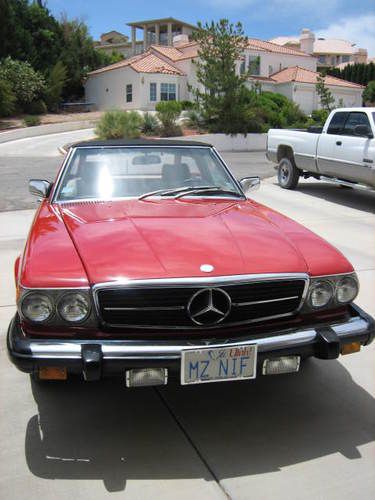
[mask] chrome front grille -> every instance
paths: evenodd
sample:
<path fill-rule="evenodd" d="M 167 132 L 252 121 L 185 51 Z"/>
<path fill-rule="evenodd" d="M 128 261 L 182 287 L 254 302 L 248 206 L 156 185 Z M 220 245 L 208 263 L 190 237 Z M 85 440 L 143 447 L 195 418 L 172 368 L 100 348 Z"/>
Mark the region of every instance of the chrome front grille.
<path fill-rule="evenodd" d="M 244 324 L 262 320 L 295 314 L 301 306 L 308 283 L 307 275 L 300 274 L 295 276 L 276 275 L 276 277 L 254 278 L 233 277 L 233 282 L 226 277 L 221 282 L 219 277 L 211 280 L 199 280 L 188 282 L 184 279 L 180 280 L 170 280 L 170 284 L 162 280 L 151 280 L 147 282 L 133 282 L 129 284 L 96 286 L 94 290 L 98 314 L 105 325 L 113 327 L 126 327 L 158 329 L 193 329 L 222 328 L 227 326 Z M 222 314 L 201 316 L 207 324 L 199 324 L 197 320 L 192 318 L 194 310 L 191 306 L 193 298 L 196 302 L 199 310 L 201 300 L 203 306 L 210 301 L 210 294 L 214 296 L 213 301 L 218 300 L 217 309 L 228 309 Z M 222 300 L 218 296 L 217 289 L 222 295 Z M 198 293 L 207 289 L 207 293 Z M 229 295 L 229 300 L 224 299 Z M 229 309 L 226 302 L 230 303 Z"/>

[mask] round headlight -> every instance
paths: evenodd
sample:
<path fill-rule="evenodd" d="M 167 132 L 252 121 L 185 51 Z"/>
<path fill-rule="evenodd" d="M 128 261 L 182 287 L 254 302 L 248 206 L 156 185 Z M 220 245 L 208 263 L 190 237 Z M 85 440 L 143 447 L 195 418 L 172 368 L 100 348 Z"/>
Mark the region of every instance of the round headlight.
<path fill-rule="evenodd" d="M 349 276 L 342 279 L 337 283 L 336 288 L 336 296 L 337 302 L 342 303 L 348 303 L 354 300 L 358 292 L 358 283 L 354 278 Z"/>
<path fill-rule="evenodd" d="M 45 322 L 50 318 L 53 313 L 53 305 L 51 299 L 46 295 L 39 293 L 30 293 L 23 298 L 21 307 L 22 313 L 25 317 L 31 321 L 36 322 Z"/>
<path fill-rule="evenodd" d="M 60 315 L 65 321 L 75 323 L 84 321 L 87 317 L 90 311 L 90 308 L 88 298 L 84 295 L 80 293 L 66 293 L 60 300 L 58 304 L 58 311 Z"/>
<path fill-rule="evenodd" d="M 328 282 L 324 281 L 320 281 L 313 284 L 310 290 L 310 303 L 313 308 L 320 308 L 325 306 L 329 303 L 333 296 L 333 289 L 332 285 Z"/>

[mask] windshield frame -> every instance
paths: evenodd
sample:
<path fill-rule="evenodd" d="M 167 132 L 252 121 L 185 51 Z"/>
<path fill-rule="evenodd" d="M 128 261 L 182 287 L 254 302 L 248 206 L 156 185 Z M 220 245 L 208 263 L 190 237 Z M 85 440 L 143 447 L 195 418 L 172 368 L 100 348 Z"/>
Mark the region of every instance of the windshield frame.
<path fill-rule="evenodd" d="M 239 181 L 233 175 L 223 159 L 214 147 L 209 145 L 205 146 L 201 145 L 194 146 L 190 145 L 160 145 L 154 144 L 152 145 L 131 145 L 121 146 L 107 145 L 103 146 L 89 145 L 85 146 L 71 147 L 64 160 L 51 192 L 51 203 L 64 204 L 89 201 L 106 201 L 110 202 L 124 200 L 131 200 L 138 199 L 138 196 L 130 196 L 107 198 L 79 198 L 66 200 L 58 199 L 63 179 L 66 172 L 74 158 L 76 151 L 83 149 L 94 149 L 98 150 L 115 149 L 147 149 L 151 148 L 170 149 L 208 149 L 228 175 L 241 197 L 235 198 L 238 200 L 247 198 Z M 230 199 L 231 197 L 227 195 L 211 195 L 204 194 L 200 195 L 192 195 L 191 198 L 219 198 Z M 162 198 L 170 200 L 175 198 L 172 196 Z"/>

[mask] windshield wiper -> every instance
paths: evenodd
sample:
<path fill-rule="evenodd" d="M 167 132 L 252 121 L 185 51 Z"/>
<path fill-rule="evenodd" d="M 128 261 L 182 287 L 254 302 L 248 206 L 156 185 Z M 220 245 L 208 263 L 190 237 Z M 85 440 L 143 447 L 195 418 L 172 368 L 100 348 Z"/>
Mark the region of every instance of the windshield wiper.
<path fill-rule="evenodd" d="M 142 195 L 138 197 L 138 200 L 142 200 L 148 197 L 153 196 L 163 196 L 172 195 L 175 193 L 179 193 L 182 191 L 190 190 L 192 188 L 188 186 L 184 186 L 184 187 L 168 189 L 162 189 L 142 194 Z"/>
<path fill-rule="evenodd" d="M 227 190 L 216 186 L 196 186 L 198 187 L 193 187 L 175 196 L 175 199 L 178 199 L 182 197 L 187 195 L 191 195 L 199 193 L 207 193 L 211 192 L 238 197 L 243 197 L 243 195 L 236 191 L 231 190 Z"/>

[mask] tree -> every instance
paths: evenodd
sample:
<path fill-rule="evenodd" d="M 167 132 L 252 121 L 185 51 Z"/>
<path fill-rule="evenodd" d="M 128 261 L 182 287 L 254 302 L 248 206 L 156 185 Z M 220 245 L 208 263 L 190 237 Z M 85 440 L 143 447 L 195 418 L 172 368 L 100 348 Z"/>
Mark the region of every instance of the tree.
<path fill-rule="evenodd" d="M 363 98 L 364 102 L 371 103 L 375 103 L 375 80 L 371 81 L 370 81 L 367 86 L 363 93 Z"/>
<path fill-rule="evenodd" d="M 67 79 L 67 72 L 66 68 L 62 62 L 58 61 L 49 72 L 45 94 L 45 100 L 48 110 L 53 111 L 57 111 L 61 98 L 63 89 Z"/>
<path fill-rule="evenodd" d="M 316 91 L 320 99 L 320 101 L 322 108 L 328 111 L 331 111 L 334 107 L 335 100 L 330 90 L 326 87 L 324 78 L 321 74 L 317 77 L 316 90 Z"/>
<path fill-rule="evenodd" d="M 242 91 L 248 76 L 248 72 L 237 72 L 237 64 L 240 59 L 247 44 L 247 40 L 240 23 L 234 25 L 224 18 L 219 21 L 203 25 L 198 22 L 198 30 L 194 32 L 193 37 L 199 45 L 198 58 L 195 62 L 197 78 L 199 86 L 191 89 L 202 110 L 206 122 L 211 130 L 232 133 L 238 132 L 238 128 L 243 121 L 241 113 L 244 109 L 241 102 Z"/>
<path fill-rule="evenodd" d="M 17 100 L 17 104 L 23 109 L 29 104 L 41 96 L 45 89 L 45 81 L 43 77 L 39 72 L 35 71 L 29 63 L 12 59 L 13 58 L 8 57 L 0 63 L 0 79 L 10 83 L 15 96 Z"/>

